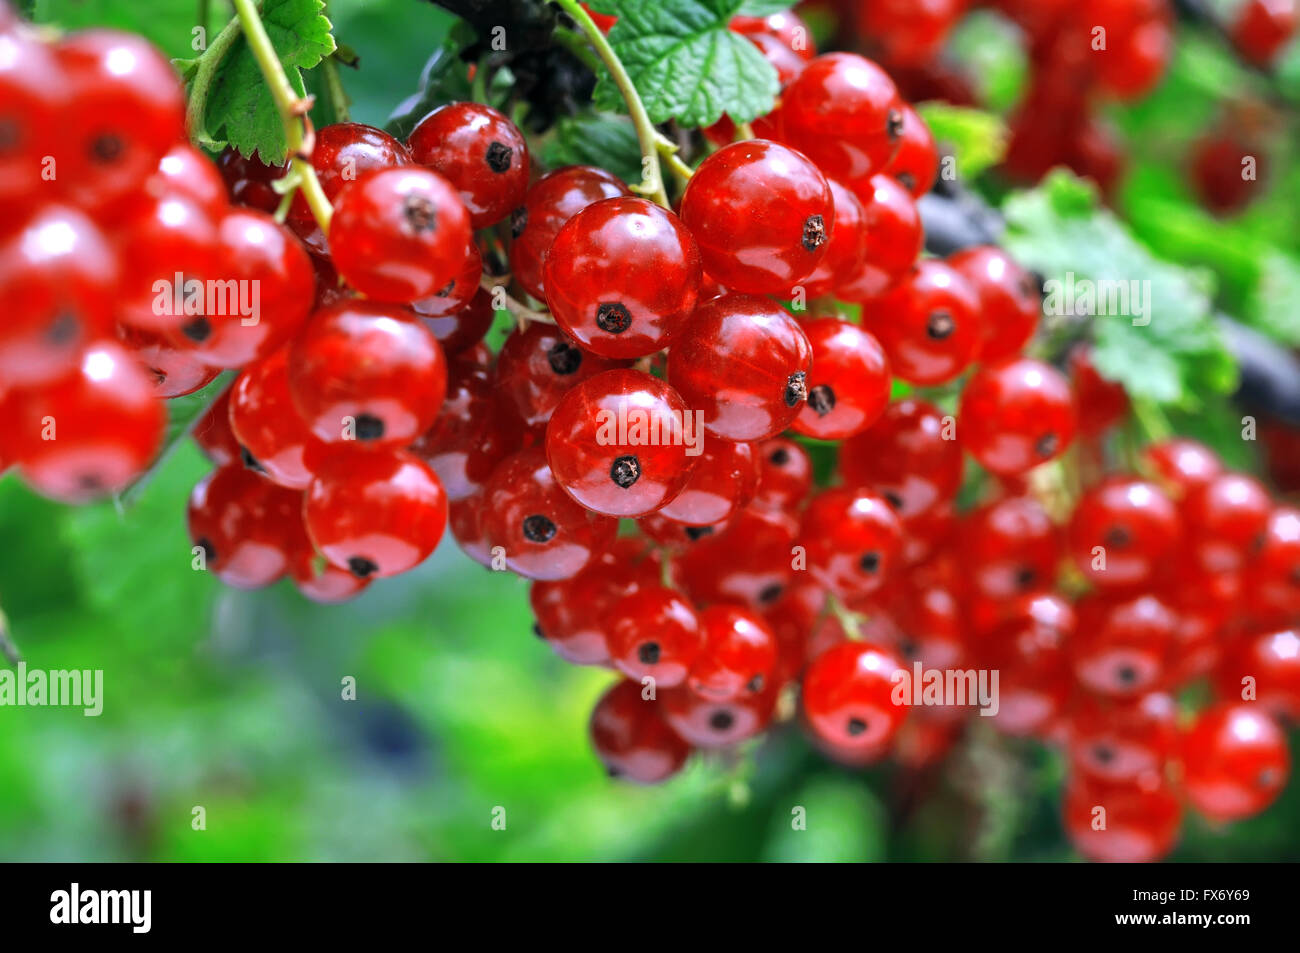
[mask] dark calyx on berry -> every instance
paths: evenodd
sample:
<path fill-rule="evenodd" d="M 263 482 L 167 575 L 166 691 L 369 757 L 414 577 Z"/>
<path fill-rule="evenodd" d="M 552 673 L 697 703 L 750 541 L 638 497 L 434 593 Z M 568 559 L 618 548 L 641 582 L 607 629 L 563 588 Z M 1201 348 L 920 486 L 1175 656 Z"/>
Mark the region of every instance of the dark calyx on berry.
<path fill-rule="evenodd" d="M 927 321 L 926 330 L 929 337 L 934 340 L 943 340 L 950 336 L 955 329 L 955 322 L 951 314 L 945 311 L 936 311 L 931 314 Z"/>
<path fill-rule="evenodd" d="M 523 536 L 528 540 L 535 543 L 547 543 L 555 536 L 557 529 L 556 524 L 544 515 L 535 514 L 524 518 L 522 525 Z"/>
<path fill-rule="evenodd" d="M 823 218 L 820 214 L 813 214 L 805 221 L 802 238 L 802 244 L 807 251 L 812 252 L 816 250 L 828 240 L 827 234 Z"/>
<path fill-rule="evenodd" d="M 632 316 L 626 307 L 620 302 L 608 302 L 600 304 L 597 310 L 596 323 L 601 330 L 613 334 L 621 334 L 629 328 L 632 322 Z"/>
<path fill-rule="evenodd" d="M 1132 666 L 1124 665 L 1117 670 L 1116 675 L 1121 684 L 1128 685 L 1132 685 L 1137 681 L 1138 673 Z"/>
<path fill-rule="evenodd" d="M 211 542 L 206 537 L 198 539 L 195 545 L 201 550 L 204 556 L 205 565 L 214 563 L 217 559 L 217 551 Z"/>
<path fill-rule="evenodd" d="M 564 340 L 559 340 L 547 350 L 548 363 L 556 375 L 566 376 L 577 372 L 582 363 L 583 356 L 581 350 Z"/>
<path fill-rule="evenodd" d="M 874 551 L 870 551 L 862 555 L 859 561 L 860 568 L 865 572 L 869 573 L 873 573 L 877 572 L 880 566 L 880 554 Z"/>
<path fill-rule="evenodd" d="M 75 313 L 65 311 L 58 314 L 48 325 L 45 334 L 46 341 L 55 346 L 71 343 L 80 334 L 80 322 Z"/>
<path fill-rule="evenodd" d="M 806 372 L 798 371 L 791 375 L 788 379 L 784 395 L 784 401 L 788 407 L 793 407 L 807 398 Z"/>
<path fill-rule="evenodd" d="M 784 466 L 790 461 L 789 453 L 783 446 L 775 450 L 770 454 L 769 459 L 772 464 L 776 466 Z"/>
<path fill-rule="evenodd" d="M 807 398 L 809 406 L 816 412 L 819 417 L 824 417 L 834 409 L 836 401 L 833 389 L 827 385 L 818 385 L 810 390 Z"/>
<path fill-rule="evenodd" d="M 910 192 L 915 189 L 916 181 L 914 176 L 909 172 L 900 172 L 894 177 Z"/>
<path fill-rule="evenodd" d="M 348 567 L 350 572 L 358 578 L 364 579 L 367 578 L 377 571 L 379 567 L 376 563 L 365 557 L 355 556 L 348 559 Z"/>
<path fill-rule="evenodd" d="M 762 674 L 756 674 L 747 682 L 745 688 L 748 692 L 757 694 L 762 691 L 764 684 L 764 680 Z"/>
<path fill-rule="evenodd" d="M 1034 583 L 1036 579 L 1036 573 L 1033 568 L 1027 566 L 1022 568 L 1017 572 L 1016 579 L 1017 586 L 1022 590 L 1029 589 Z"/>
<path fill-rule="evenodd" d="M 1059 446 L 1059 441 L 1058 436 L 1054 433 L 1048 433 L 1041 436 L 1035 444 L 1035 451 L 1040 457 L 1047 458 L 1051 457 L 1056 453 Z"/>
<path fill-rule="evenodd" d="M 641 474 L 641 465 L 639 459 L 633 455 L 626 455 L 615 458 L 610 469 L 610 476 L 613 482 L 618 486 L 625 489 L 631 487 L 639 478 Z"/>
<path fill-rule="evenodd" d="M 437 211 L 434 203 L 424 196 L 413 195 L 407 197 L 403 206 L 403 215 L 408 225 L 414 233 L 418 233 L 435 230 L 437 223 Z"/>
<path fill-rule="evenodd" d="M 696 541 L 705 536 L 712 534 L 715 529 L 711 526 L 687 526 L 684 530 L 686 536 L 692 541 Z"/>
<path fill-rule="evenodd" d="M 1103 745 L 1099 745 L 1094 748 L 1093 755 L 1095 760 L 1103 765 L 1108 764 L 1113 761 L 1115 757 L 1115 753 L 1109 746 Z"/>
<path fill-rule="evenodd" d="M 500 174 L 509 170 L 512 158 L 513 150 L 509 147 L 494 140 L 489 146 L 486 152 L 486 163 L 493 172 Z"/>
<path fill-rule="evenodd" d="M 99 162 L 107 163 L 115 161 L 119 158 L 123 151 L 123 144 L 118 136 L 111 134 L 105 134 L 97 137 L 91 144 L 90 152 L 93 159 Z"/>
<path fill-rule="evenodd" d="M 456 284 L 456 279 L 453 279 L 433 294 L 435 297 L 444 298 L 450 295 Z"/>
<path fill-rule="evenodd" d="M 1131 541 L 1131 536 L 1127 529 L 1121 526 L 1113 526 L 1106 534 L 1104 538 L 1106 544 L 1114 548 L 1123 548 L 1129 545 Z"/>
<path fill-rule="evenodd" d="M 210 337 L 212 331 L 211 324 L 205 316 L 199 316 L 183 326 L 181 330 L 185 336 L 196 343 L 202 343 Z"/>
<path fill-rule="evenodd" d="M 527 226 L 528 218 L 527 207 L 521 206 L 512 211 L 510 216 L 511 230 L 512 238 L 519 238 Z"/>
<path fill-rule="evenodd" d="M 532 626 L 532 631 L 535 636 L 540 639 L 544 639 L 544 634 L 539 624 L 535 622 Z"/>
<path fill-rule="evenodd" d="M 658 643 L 653 641 L 641 644 L 638 648 L 637 653 L 639 661 L 643 664 L 648 665 L 653 665 L 659 662 L 661 655 L 661 649 Z"/>
<path fill-rule="evenodd" d="M 882 495 L 888 504 L 896 511 L 901 511 L 904 505 L 904 501 L 901 495 L 896 490 L 885 490 Z"/>
<path fill-rule="evenodd" d="M 245 468 L 260 473 L 266 473 L 265 469 L 255 457 L 250 452 L 247 448 L 241 445 L 240 450 L 241 460 Z"/>
<path fill-rule="evenodd" d="M 734 723 L 734 717 L 731 712 L 724 709 L 720 709 L 712 713 L 709 719 L 709 725 L 714 731 L 723 732 L 730 730 Z"/>
<path fill-rule="evenodd" d="M 385 428 L 383 420 L 370 414 L 361 414 L 356 418 L 355 429 L 357 440 L 368 441 L 380 439 L 384 436 Z"/>
<path fill-rule="evenodd" d="M 904 129 L 904 119 L 902 114 L 897 108 L 889 111 L 887 118 L 887 132 L 891 141 L 896 141 L 902 136 Z"/>
<path fill-rule="evenodd" d="M 865 733 L 868 727 L 866 722 L 858 718 L 854 717 L 850 718 L 846 726 L 846 730 L 849 735 L 855 737 Z"/>
<path fill-rule="evenodd" d="M 783 592 L 783 587 L 779 584 L 773 584 L 764 588 L 759 592 L 758 597 L 759 602 L 763 604 L 770 604 L 779 599 Z"/>

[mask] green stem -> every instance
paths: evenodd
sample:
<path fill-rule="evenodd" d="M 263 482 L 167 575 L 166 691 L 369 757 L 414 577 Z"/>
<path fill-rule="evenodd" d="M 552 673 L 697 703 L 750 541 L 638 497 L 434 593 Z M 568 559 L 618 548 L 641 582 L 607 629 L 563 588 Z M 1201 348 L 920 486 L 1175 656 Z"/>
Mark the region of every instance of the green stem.
<path fill-rule="evenodd" d="M 349 109 L 349 101 L 343 86 L 336 57 L 332 54 L 321 61 L 323 88 L 331 103 L 333 116 L 336 122 L 348 122 L 350 118 Z"/>
<path fill-rule="evenodd" d="M 1171 437 L 1174 431 L 1172 426 L 1161 408 L 1156 404 L 1148 400 L 1138 399 L 1131 402 L 1134 417 L 1143 433 L 1149 443 L 1163 442 Z"/>
<path fill-rule="evenodd" d="M 298 186 L 321 229 L 328 235 L 332 209 L 310 162 L 302 154 L 305 142 L 305 116 L 301 111 L 301 99 L 293 88 L 262 22 L 254 0 L 232 0 L 250 49 L 261 71 L 283 123 L 292 172 L 298 176 Z"/>
<path fill-rule="evenodd" d="M 669 168 L 679 179 L 683 183 L 688 182 L 695 172 L 679 155 L 679 145 L 660 133 L 656 133 L 656 145 L 662 158 Z"/>
<path fill-rule="evenodd" d="M 861 624 L 864 620 L 862 616 L 850 610 L 833 594 L 828 593 L 826 611 L 837 620 L 850 640 L 858 641 L 862 640 Z"/>
<path fill-rule="evenodd" d="M 219 66 L 235 41 L 241 34 L 238 18 L 232 18 L 198 59 L 198 67 L 191 85 L 190 96 L 187 108 L 187 125 L 192 136 L 205 134 L 204 113 L 212 81 Z"/>
<path fill-rule="evenodd" d="M 557 42 L 595 73 L 599 71 L 601 64 L 600 60 L 592 51 L 583 35 L 565 27 L 557 26 L 552 34 Z"/>
<path fill-rule="evenodd" d="M 550 0 L 565 11 L 576 23 L 608 70 L 626 103 L 636 131 L 643 159 L 643 181 L 632 190 L 646 195 L 665 208 L 669 206 L 659 162 L 659 151 L 656 141 L 656 130 L 630 77 L 606 38 L 577 0 Z"/>

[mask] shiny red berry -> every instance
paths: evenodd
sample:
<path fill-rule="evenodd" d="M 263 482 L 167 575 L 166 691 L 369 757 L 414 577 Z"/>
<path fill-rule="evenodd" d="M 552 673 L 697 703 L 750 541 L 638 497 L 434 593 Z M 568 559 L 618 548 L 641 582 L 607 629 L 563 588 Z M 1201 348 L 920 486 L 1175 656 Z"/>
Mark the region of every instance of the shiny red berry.
<path fill-rule="evenodd" d="M 606 371 L 619 368 L 622 363 L 587 352 L 554 327 L 541 323 L 530 323 L 525 329 L 513 331 L 506 339 L 498 356 L 496 375 L 496 384 L 505 399 L 511 403 L 525 424 L 530 427 L 545 425 L 563 396 L 580 383 Z"/>
<path fill-rule="evenodd" d="M 952 380 L 973 361 L 979 348 L 981 329 L 981 307 L 977 293 L 961 274 L 942 262 L 927 259 L 919 262 L 913 272 L 880 297 L 863 305 L 863 326 L 878 338 L 888 354 L 894 374 L 907 382 L 921 386 L 933 386 Z"/>
<path fill-rule="evenodd" d="M 987 363 L 1018 355 L 1036 331 L 1042 308 L 1039 288 L 1036 280 L 1005 252 L 993 246 L 978 246 L 953 254 L 946 262 L 966 279 L 979 297 L 981 313 L 981 341 L 977 353 L 978 360 Z"/>
<path fill-rule="evenodd" d="M 963 392 L 959 416 L 963 445 L 986 470 L 1003 475 L 1018 475 L 1060 456 L 1073 441 L 1077 427 L 1077 412 L 1073 393 L 1065 376 L 1051 366 L 1029 358 L 1007 360 L 981 367 L 967 382 Z"/>
<path fill-rule="evenodd" d="M 714 435 L 734 441 L 761 440 L 776 436 L 796 419 L 808 394 L 808 384 L 812 366 L 812 348 L 803 330 L 789 313 L 768 300 L 748 295 L 728 294 L 703 303 L 669 353 L 668 378 L 692 410 L 702 411 L 705 427 Z"/>
<path fill-rule="evenodd" d="M 1076 849 L 1088 859 L 1105 862 L 1138 863 L 1160 860 L 1168 854 L 1176 844 L 1183 811 L 1177 796 L 1161 777 L 1148 773 L 1139 782 L 1109 783 L 1078 774 L 1068 782 L 1064 794 L 1063 813 L 1066 832 Z"/>
<path fill-rule="evenodd" d="M 896 180 L 917 199 L 928 193 L 936 181 L 939 170 L 939 156 L 936 142 L 928 126 L 912 106 L 904 103 L 901 108 L 903 120 L 898 150 L 881 172 Z"/>
<path fill-rule="evenodd" d="M 806 450 L 798 442 L 782 437 L 776 437 L 759 444 L 757 450 L 759 477 L 754 501 L 762 505 L 775 508 L 796 509 L 811 490 L 813 478 L 813 463 Z"/>
<path fill-rule="evenodd" d="M 1285 734 L 1268 714 L 1254 704 L 1237 702 L 1217 705 L 1202 712 L 1183 739 L 1184 786 L 1190 803 L 1199 813 L 1216 822 L 1235 821 L 1261 813 L 1279 796 L 1289 777 L 1290 757 Z"/>
<path fill-rule="evenodd" d="M 607 611 L 605 623 L 612 664 L 625 675 L 638 681 L 648 678 L 661 687 L 668 688 L 684 683 L 703 647 L 703 637 L 699 618 L 690 603 L 677 591 L 660 586 L 638 588 L 612 604 Z"/>
<path fill-rule="evenodd" d="M 843 642 L 827 650 L 811 662 L 803 678 L 802 702 L 804 716 L 809 727 L 817 738 L 838 748 L 855 753 L 883 752 L 898 731 L 908 712 L 908 708 L 895 703 L 894 696 L 898 683 L 893 675 L 903 667 L 898 659 L 886 649 L 864 642 Z"/>
<path fill-rule="evenodd" d="M 1151 583 L 1181 540 L 1181 525 L 1175 506 L 1157 485 L 1140 480 L 1113 476 L 1087 491 L 1077 504 L 1069 526 L 1069 548 L 1075 563 L 1087 578 L 1096 585 L 1109 588 L 1133 587 Z"/>
<path fill-rule="evenodd" d="M 1119 599 L 1093 594 L 1077 603 L 1078 629 L 1069 649 L 1075 674 L 1081 685 L 1093 692 L 1119 698 L 1133 697 L 1160 687 L 1169 673 L 1172 652 L 1176 643 L 1178 619 L 1172 607 L 1156 596 L 1148 595 Z"/>
<path fill-rule="evenodd" d="M 682 490 L 669 502 L 657 511 L 660 516 L 693 527 L 707 527 L 727 521 L 749 503 L 758 488 L 759 466 L 754 443 L 708 439 L 703 445 L 703 450 Z"/>
<path fill-rule="evenodd" d="M 255 589 L 270 585 L 283 576 L 289 567 L 288 528 L 294 520 L 301 524 L 302 494 L 273 484 L 239 464 L 221 468 L 205 476 L 191 492 L 187 514 L 190 539 L 202 560 L 201 567 L 214 575 L 227 585 L 243 589 Z"/>
<path fill-rule="evenodd" d="M 1223 572 L 1239 569 L 1258 554 L 1265 542 L 1269 519 L 1274 508 L 1270 493 L 1260 482 L 1245 474 L 1225 473 L 1189 493 L 1182 502 L 1181 511 L 1188 539 L 1203 569 L 1212 572 Z"/>
<path fill-rule="evenodd" d="M 857 279 L 864 265 L 868 242 L 866 213 L 861 201 L 854 192 L 833 179 L 828 180 L 832 194 L 834 209 L 834 227 L 826 247 L 826 253 L 815 269 L 797 285 L 795 290 L 802 288 L 806 300 L 833 294 L 842 286 Z"/>
<path fill-rule="evenodd" d="M 768 140 L 748 140 L 724 147 L 703 161 L 690 180 L 681 200 L 681 217 L 698 244 L 706 272 L 730 290 L 755 294 L 784 293 L 810 275 L 823 259 L 835 225 L 832 192 L 825 176 L 804 154 Z"/>
<path fill-rule="evenodd" d="M 864 596 L 876 591 L 885 583 L 899 558 L 902 540 L 902 525 L 890 505 L 884 498 L 864 489 L 837 488 L 823 491 L 813 498 L 803 516 L 799 542 L 806 548 L 807 568 L 814 579 L 841 597 Z"/>
<path fill-rule="evenodd" d="M 298 413 L 291 398 L 287 349 L 282 349 L 244 370 L 231 389 L 229 401 L 230 429 L 244 452 L 244 464 L 259 471 L 280 485 L 299 490 L 306 489 L 314 477 L 308 463 L 308 452 L 320 452 L 319 441 Z"/>
<path fill-rule="evenodd" d="M 863 302 L 880 297 L 910 274 L 923 248 L 924 236 L 920 214 L 914 199 L 898 181 L 886 175 L 880 174 L 851 185 L 862 202 L 866 237 L 863 263 L 857 274 L 838 286 L 836 295 L 844 300 Z"/>
<path fill-rule="evenodd" d="M 720 701 L 761 694 L 772 681 L 776 669 L 778 648 L 775 636 L 761 616 L 752 609 L 736 605 L 721 604 L 708 607 L 699 613 L 698 617 L 702 638 L 702 649 L 691 667 L 688 683 L 691 690 L 703 698 Z"/>
<path fill-rule="evenodd" d="M 869 487 L 887 499 L 905 522 L 931 510 L 942 502 L 954 498 L 961 485 L 963 465 L 961 444 L 956 440 L 956 421 L 932 405 L 918 399 L 908 398 L 889 405 L 875 424 L 842 444 L 839 460 L 839 470 L 847 484 Z"/>
<path fill-rule="evenodd" d="M 365 124 L 346 122 L 324 126 L 317 131 L 311 161 L 325 196 L 333 206 L 343 188 L 370 172 L 412 163 L 410 153 L 401 142 L 382 130 Z M 293 199 L 289 214 L 289 222 L 299 234 L 309 233 L 317 227 L 313 213 L 300 191 Z"/>
<path fill-rule="evenodd" d="M 848 321 L 835 318 L 824 318 L 805 323 L 803 328 L 812 347 L 813 369 L 807 381 L 808 393 L 806 402 L 792 426 L 797 433 L 823 440 L 844 440 L 861 432 L 877 421 L 889 403 L 892 383 L 887 356 L 874 336 Z"/>
<path fill-rule="evenodd" d="M 958 542 L 962 561 L 975 588 L 989 598 L 1005 600 L 1049 587 L 1054 583 L 1062 553 L 1061 533 L 1038 500 L 1030 496 L 1011 496 L 978 506 L 963 517 Z"/>
<path fill-rule="evenodd" d="M 639 517 L 658 510 L 681 492 L 700 457 L 692 453 L 700 449 L 705 436 L 697 417 L 674 389 L 661 380 L 637 370 L 609 370 L 575 386 L 559 402 L 547 426 L 546 453 L 556 480 L 570 496 L 588 509 L 608 516 Z"/>
<path fill-rule="evenodd" d="M 660 783 L 680 771 L 690 752 L 690 746 L 672 730 L 662 716 L 659 703 L 652 697 L 648 700 L 642 695 L 642 686 L 634 681 L 622 680 L 609 689 L 597 703 L 592 713 L 589 729 L 594 750 L 611 777 L 643 784 Z"/>

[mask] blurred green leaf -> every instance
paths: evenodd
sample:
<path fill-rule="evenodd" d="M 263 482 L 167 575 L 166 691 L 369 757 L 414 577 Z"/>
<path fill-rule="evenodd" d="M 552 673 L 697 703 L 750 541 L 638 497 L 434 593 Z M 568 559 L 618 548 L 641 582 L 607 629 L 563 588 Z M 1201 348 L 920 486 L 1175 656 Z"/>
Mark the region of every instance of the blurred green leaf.
<path fill-rule="evenodd" d="M 604 114 L 584 114 L 560 119 L 542 151 L 542 160 L 549 169 L 567 165 L 594 165 L 612 172 L 625 182 L 641 182 L 641 152 L 635 129 L 627 117 Z"/>
<path fill-rule="evenodd" d="M 779 810 L 773 817 L 763 851 L 763 860 L 781 862 L 873 862 L 885 859 L 888 821 L 886 809 L 866 786 L 854 780 L 823 778 L 806 785 L 793 795 L 791 805 L 783 815 Z"/>
<path fill-rule="evenodd" d="M 926 102 L 916 106 L 918 112 L 929 127 L 941 149 L 955 156 L 958 172 L 963 178 L 971 179 L 1000 162 L 1005 154 L 1007 139 L 1007 128 L 999 117 L 983 111 L 937 102 Z"/>

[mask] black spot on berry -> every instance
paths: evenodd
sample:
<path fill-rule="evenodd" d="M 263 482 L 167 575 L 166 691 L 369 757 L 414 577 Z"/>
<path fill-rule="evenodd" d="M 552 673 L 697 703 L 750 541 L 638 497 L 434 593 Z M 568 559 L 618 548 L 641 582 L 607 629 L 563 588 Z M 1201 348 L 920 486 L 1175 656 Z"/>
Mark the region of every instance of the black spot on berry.
<path fill-rule="evenodd" d="M 362 579 L 366 579 L 378 570 L 378 565 L 370 559 L 360 556 L 353 556 L 348 561 L 348 566 L 351 573 L 358 578 Z"/>
<path fill-rule="evenodd" d="M 790 455 L 787 449 L 783 447 L 779 447 L 769 455 L 769 459 L 772 464 L 778 467 L 783 467 L 789 463 Z"/>
<path fill-rule="evenodd" d="M 1124 548 L 1131 544 L 1132 540 L 1131 535 L 1125 527 L 1121 526 L 1112 526 L 1105 535 L 1104 540 L 1105 544 L 1113 548 Z"/>
<path fill-rule="evenodd" d="M 833 389 L 827 385 L 817 385 L 810 390 L 807 398 L 809 406 L 816 412 L 819 417 L 824 417 L 832 411 L 836 404 L 836 398 Z"/>
<path fill-rule="evenodd" d="M 1041 458 L 1046 459 L 1055 455 L 1058 450 L 1060 442 L 1057 433 L 1048 433 L 1041 436 L 1035 444 L 1035 452 Z"/>
<path fill-rule="evenodd" d="M 928 317 L 926 328 L 927 335 L 932 339 L 938 341 L 946 339 L 952 334 L 956 327 L 955 322 L 951 314 L 945 311 L 935 311 Z"/>
<path fill-rule="evenodd" d="M 904 500 L 900 494 L 894 490 L 885 490 L 882 495 L 888 504 L 896 511 L 902 511 L 904 504 Z"/>
<path fill-rule="evenodd" d="M 202 343 L 210 337 L 212 332 L 211 324 L 205 316 L 198 316 L 184 325 L 181 330 L 185 336 L 196 343 Z"/>
<path fill-rule="evenodd" d="M 75 314 L 65 311 L 58 314 L 49 324 L 46 329 L 45 336 L 47 342 L 56 347 L 72 343 L 80 334 L 80 323 Z"/>
<path fill-rule="evenodd" d="M 525 517 L 522 523 L 522 531 L 525 538 L 532 542 L 542 544 L 549 542 L 556 534 L 557 528 L 554 522 L 542 515 L 535 514 Z"/>
<path fill-rule="evenodd" d="M 527 207 L 521 206 L 512 211 L 510 216 L 511 232 L 513 238 L 517 238 L 521 236 L 527 226 L 528 218 Z"/>
<path fill-rule="evenodd" d="M 611 465 L 610 474 L 611 480 L 618 486 L 625 489 L 631 487 L 639 478 L 641 474 L 641 466 L 638 458 L 633 455 L 624 455 L 615 459 Z"/>
<path fill-rule="evenodd" d="M 797 371 L 788 378 L 784 394 L 784 400 L 787 407 L 794 407 L 807 398 L 806 372 Z"/>
<path fill-rule="evenodd" d="M 540 639 L 544 639 L 545 638 L 542 630 L 539 624 L 535 622 L 532 626 L 532 632 L 534 636 Z"/>
<path fill-rule="evenodd" d="M 581 350 L 564 340 L 559 340 L 547 350 L 548 363 L 556 375 L 567 376 L 573 374 L 580 368 L 583 358 Z"/>
<path fill-rule="evenodd" d="M 425 196 L 419 195 L 411 195 L 406 197 L 403 206 L 403 216 L 409 228 L 417 234 L 434 230 L 437 226 L 437 211 L 434 203 Z"/>
<path fill-rule="evenodd" d="M 1094 760 L 1103 765 L 1108 765 L 1115 759 L 1115 753 L 1109 746 L 1103 745 L 1096 745 L 1093 750 L 1093 754 Z"/>
<path fill-rule="evenodd" d="M 19 125 L 17 121 L 12 119 L 8 120 L 0 120 L 0 151 L 14 149 L 19 145 L 20 139 Z"/>
<path fill-rule="evenodd" d="M 887 133 L 891 141 L 895 142 L 902 136 L 904 129 L 904 117 L 900 110 L 894 109 L 888 113 L 887 120 Z"/>
<path fill-rule="evenodd" d="M 489 146 L 485 154 L 486 163 L 493 172 L 499 174 L 506 172 L 510 168 L 513 151 L 510 147 L 494 140 Z"/>
<path fill-rule="evenodd" d="M 385 425 L 383 420 L 370 414 L 360 414 L 355 421 L 355 431 L 357 439 L 363 441 L 369 441 L 381 439 L 385 432 Z"/>
<path fill-rule="evenodd" d="M 692 541 L 696 541 L 714 532 L 714 527 L 710 526 L 687 526 L 684 531 L 686 536 Z"/>
<path fill-rule="evenodd" d="M 869 573 L 876 573 L 880 567 L 881 558 L 878 552 L 872 551 L 862 555 L 859 561 L 859 565 L 862 571 Z"/>
<path fill-rule="evenodd" d="M 846 727 L 847 734 L 851 737 L 856 737 L 865 733 L 868 727 L 867 723 L 859 718 L 853 717 L 848 720 Z"/>
<path fill-rule="evenodd" d="M 661 656 L 661 648 L 658 643 L 653 641 L 641 644 L 638 648 L 637 652 L 638 660 L 645 665 L 654 665 L 659 663 Z"/>
<path fill-rule="evenodd" d="M 1119 668 L 1116 672 L 1116 676 L 1120 683 L 1126 686 L 1130 686 L 1137 682 L 1138 676 L 1137 670 L 1127 664 Z"/>
<path fill-rule="evenodd" d="M 599 305 L 596 316 L 596 324 L 602 330 L 611 334 L 621 334 L 629 328 L 632 322 L 632 316 L 626 307 L 620 302 L 607 302 Z"/>
<path fill-rule="evenodd" d="M 783 592 L 783 586 L 779 584 L 771 584 L 760 591 L 758 595 L 758 599 L 761 604 L 770 604 L 779 599 Z"/>
<path fill-rule="evenodd" d="M 916 178 L 909 172 L 900 172 L 894 177 L 910 192 L 914 191 L 916 186 Z"/>
<path fill-rule="evenodd" d="M 733 714 L 729 711 L 724 709 L 720 709 L 713 712 L 709 719 L 709 725 L 712 730 L 721 733 L 730 730 L 734 724 L 735 720 Z"/>
<path fill-rule="evenodd" d="M 820 214 L 814 214 L 807 218 L 804 225 L 802 237 L 802 245 L 809 252 L 814 252 L 829 240 L 823 218 Z"/>
<path fill-rule="evenodd" d="M 448 297 L 454 289 L 456 283 L 456 279 L 453 279 L 435 293 L 433 296 L 443 298 Z"/>
<path fill-rule="evenodd" d="M 762 691 L 765 683 L 763 676 L 760 674 L 756 674 L 745 684 L 745 690 L 753 694 L 756 694 Z"/>
<path fill-rule="evenodd" d="M 246 469 L 259 473 L 266 474 L 265 469 L 246 447 L 240 445 L 240 453 L 241 461 Z"/>
<path fill-rule="evenodd" d="M 1036 573 L 1034 569 L 1025 565 L 1019 569 L 1016 575 L 1016 581 L 1017 587 L 1023 590 L 1027 589 L 1032 586 L 1036 579 Z"/>
<path fill-rule="evenodd" d="M 204 556 L 205 566 L 215 563 L 218 557 L 217 551 L 211 542 L 206 537 L 202 537 L 196 541 L 195 545 L 202 551 Z"/>
<path fill-rule="evenodd" d="M 124 153 L 124 146 L 120 138 L 113 134 L 104 134 L 95 138 L 90 145 L 89 152 L 92 159 L 97 162 L 108 163 L 114 162 Z"/>

